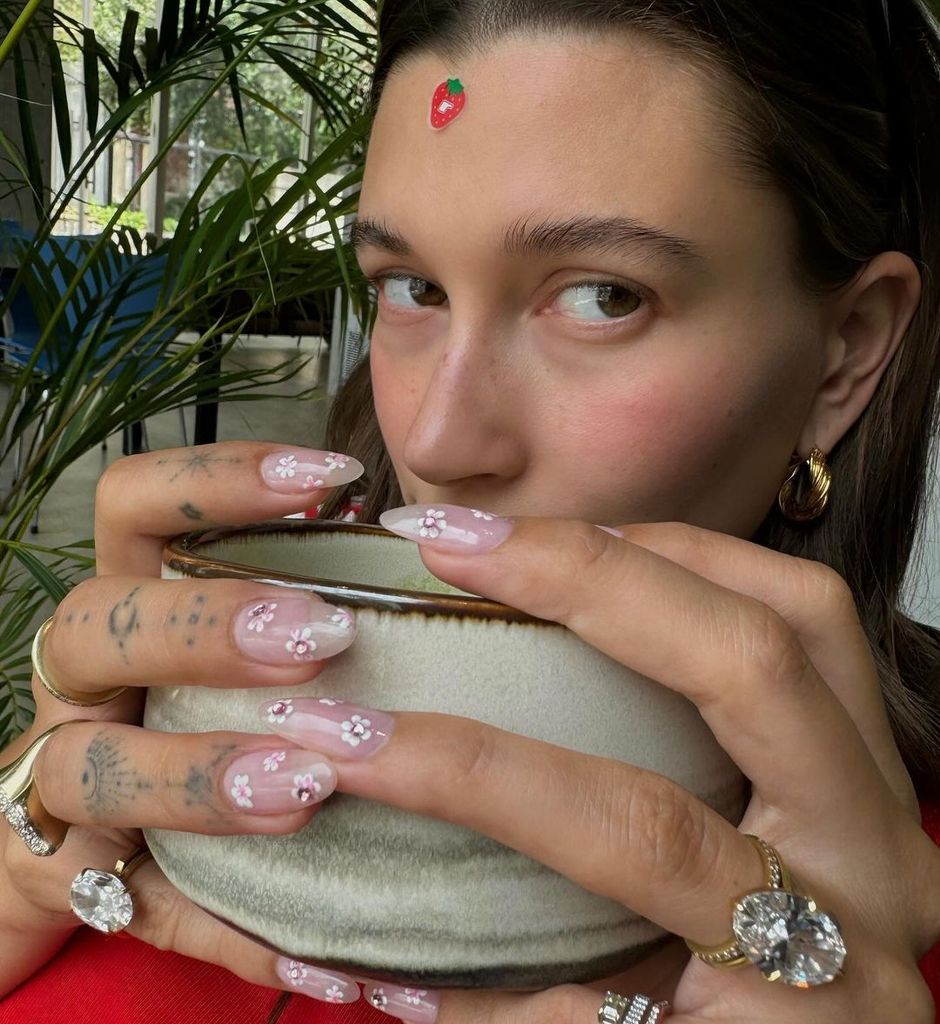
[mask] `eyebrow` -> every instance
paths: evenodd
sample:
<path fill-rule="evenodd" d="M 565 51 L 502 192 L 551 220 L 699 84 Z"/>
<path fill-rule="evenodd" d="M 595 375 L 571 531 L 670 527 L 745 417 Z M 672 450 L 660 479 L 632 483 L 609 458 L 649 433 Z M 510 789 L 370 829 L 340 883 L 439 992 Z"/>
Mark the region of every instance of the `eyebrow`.
<path fill-rule="evenodd" d="M 543 220 L 534 222 L 528 217 L 524 217 L 508 227 L 503 235 L 502 250 L 505 255 L 518 257 L 559 256 L 588 252 L 634 257 L 641 252 L 662 263 L 686 269 L 700 267 L 705 263 L 704 254 L 691 242 L 630 217 L 613 217 L 578 216 L 563 220 Z M 413 248 L 403 236 L 383 222 L 370 218 L 358 218 L 351 224 L 350 241 L 356 252 L 368 246 L 380 248 L 405 258 L 414 254 Z"/>

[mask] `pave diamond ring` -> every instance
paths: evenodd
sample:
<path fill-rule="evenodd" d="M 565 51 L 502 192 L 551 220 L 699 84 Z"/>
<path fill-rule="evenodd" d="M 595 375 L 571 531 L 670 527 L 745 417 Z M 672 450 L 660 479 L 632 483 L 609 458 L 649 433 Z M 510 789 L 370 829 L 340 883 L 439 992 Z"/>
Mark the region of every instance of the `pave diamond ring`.
<path fill-rule="evenodd" d="M 734 968 L 750 963 L 756 965 L 766 979 L 801 988 L 807 988 L 831 982 L 842 975 L 846 949 L 838 923 L 833 916 L 819 909 L 813 899 L 796 891 L 792 877 L 775 849 L 755 835 L 746 834 L 761 854 L 765 873 L 765 888 L 744 893 L 732 901 L 732 930 L 735 936 L 720 946 L 708 947 L 686 940 L 686 944 L 696 957 L 717 968 Z"/>
<path fill-rule="evenodd" d="M 113 873 L 87 867 L 72 881 L 69 899 L 72 910 L 81 921 L 98 930 L 110 934 L 122 931 L 130 924 L 134 913 L 133 894 L 126 884 L 130 875 L 143 861 L 151 856 L 149 849 L 142 847 L 135 850 L 129 858 L 117 860 Z"/>
<path fill-rule="evenodd" d="M 35 763 L 42 748 L 53 733 L 76 720 L 58 723 L 42 734 L 12 763 L 0 769 L 0 810 L 12 828 L 35 856 L 47 856 L 53 854 L 61 846 L 70 825 L 51 815 L 41 803 L 33 774 Z"/>
<path fill-rule="evenodd" d="M 671 1008 L 671 1004 L 665 1000 L 654 1003 L 648 996 L 637 994 L 628 997 L 612 991 L 607 991 L 604 1001 L 597 1013 L 598 1024 L 659 1024 L 665 1020 Z"/>

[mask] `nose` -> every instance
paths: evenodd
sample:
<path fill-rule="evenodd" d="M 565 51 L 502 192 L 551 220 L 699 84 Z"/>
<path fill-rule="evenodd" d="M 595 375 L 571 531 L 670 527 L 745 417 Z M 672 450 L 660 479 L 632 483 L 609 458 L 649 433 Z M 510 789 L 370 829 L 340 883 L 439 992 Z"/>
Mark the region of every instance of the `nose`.
<path fill-rule="evenodd" d="M 510 337 L 496 337 L 493 331 L 481 327 L 460 329 L 455 326 L 428 357 L 433 361 L 425 379 L 423 397 L 406 437 L 402 457 L 407 468 L 425 482 L 443 487 L 473 477 L 499 477 L 505 482 L 520 475 L 525 465 L 524 427 L 525 419 L 525 392 L 509 354 L 513 351 Z"/>

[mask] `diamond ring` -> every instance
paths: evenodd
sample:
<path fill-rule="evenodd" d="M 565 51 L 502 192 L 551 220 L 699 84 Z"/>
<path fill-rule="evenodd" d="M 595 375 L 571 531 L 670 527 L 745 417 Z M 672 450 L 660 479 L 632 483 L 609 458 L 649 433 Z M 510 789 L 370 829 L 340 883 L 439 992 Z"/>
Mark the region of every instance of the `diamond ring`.
<path fill-rule="evenodd" d="M 34 778 L 34 768 L 41 749 L 54 733 L 72 722 L 61 722 L 47 730 L 33 741 L 27 749 L 9 765 L 0 768 L 0 811 L 31 853 L 37 856 L 50 856 L 58 850 L 65 838 L 70 824 L 51 815 L 41 802 Z"/>
<path fill-rule="evenodd" d="M 113 873 L 92 868 L 86 868 L 72 881 L 69 900 L 72 910 L 81 921 L 98 930 L 110 934 L 122 931 L 130 924 L 134 913 L 133 894 L 126 884 L 131 873 L 152 854 L 145 846 L 137 849 L 129 859 L 118 859 Z"/>
<path fill-rule="evenodd" d="M 672 1007 L 668 1000 L 653 1002 L 648 996 L 637 994 L 628 997 L 612 991 L 607 991 L 604 1001 L 598 1011 L 597 1018 L 599 1024 L 659 1024 L 664 1021 Z"/>
<path fill-rule="evenodd" d="M 686 939 L 686 944 L 695 956 L 714 967 L 733 968 L 750 963 L 756 965 L 766 979 L 804 989 L 829 983 L 842 975 L 846 949 L 838 923 L 833 915 L 820 910 L 813 899 L 796 891 L 792 877 L 775 849 L 757 836 L 746 834 L 761 854 L 765 872 L 765 888 L 747 892 L 732 901 L 732 929 L 735 937 L 718 947 L 703 946 Z"/>

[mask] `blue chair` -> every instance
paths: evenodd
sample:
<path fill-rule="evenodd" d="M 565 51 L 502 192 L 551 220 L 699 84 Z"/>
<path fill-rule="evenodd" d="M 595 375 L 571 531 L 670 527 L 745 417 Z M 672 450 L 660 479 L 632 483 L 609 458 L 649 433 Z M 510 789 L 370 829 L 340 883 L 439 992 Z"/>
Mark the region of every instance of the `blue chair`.
<path fill-rule="evenodd" d="M 103 370 L 114 349 L 137 331 L 142 332 L 134 345 L 136 375 L 128 358 L 119 359 L 104 376 L 112 384 L 124 375 L 130 391 L 139 374 L 158 373 L 164 363 L 158 351 L 176 332 L 175 328 L 143 329 L 159 297 L 166 270 L 166 254 L 160 250 L 142 255 L 123 252 L 110 241 L 72 294 L 59 322 L 61 327 L 47 342 L 33 363 L 38 388 L 68 365 L 84 347 L 90 375 L 95 376 Z M 11 302 L 0 343 L 0 358 L 23 367 L 34 357 L 42 331 L 41 322 L 51 316 L 96 240 L 97 236 L 52 236 L 42 245 L 37 266 L 32 266 Z M 8 290 L 17 272 L 17 253 L 30 238 L 16 225 L 0 221 L 0 296 Z M 123 451 L 127 454 L 146 449 L 144 423 L 136 423 L 124 428 Z M 179 411 L 184 446 L 188 443 L 182 407 Z M 20 454 L 18 450 L 14 472 L 19 475 Z"/>

